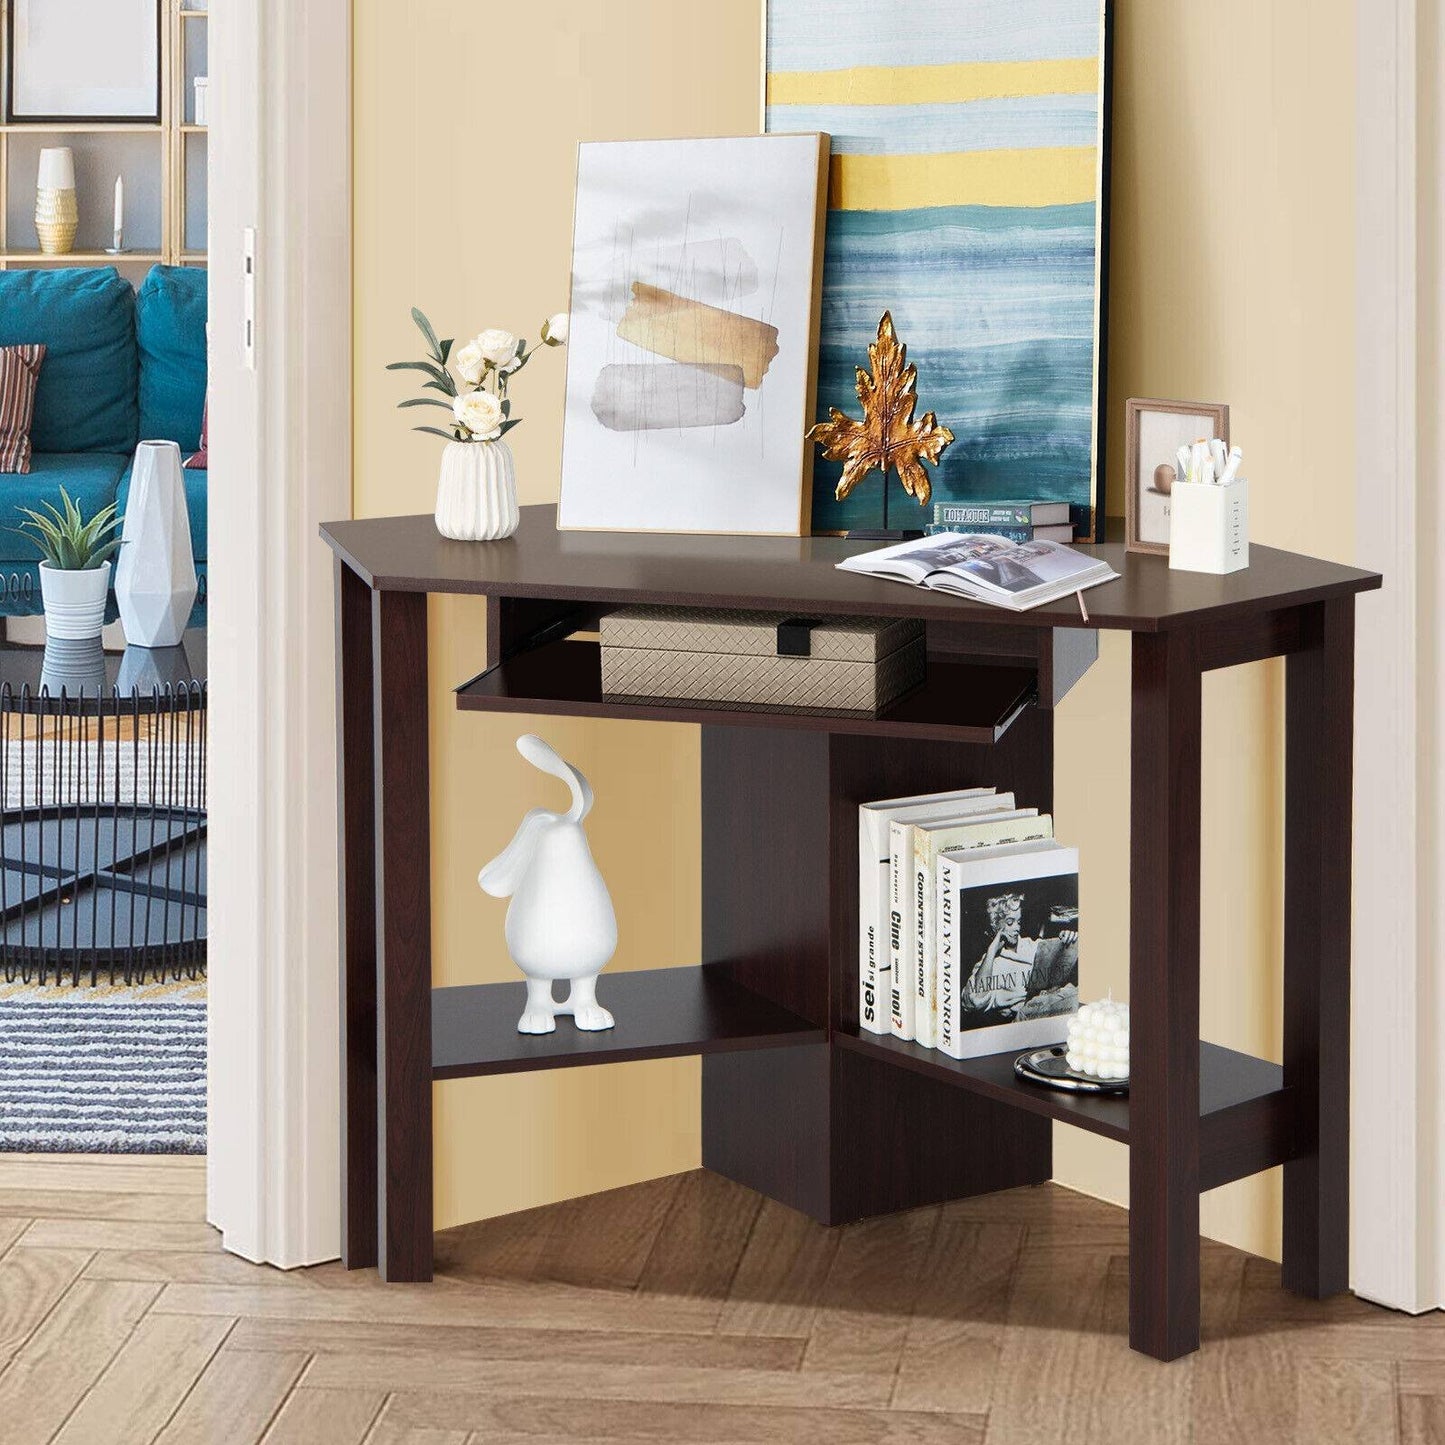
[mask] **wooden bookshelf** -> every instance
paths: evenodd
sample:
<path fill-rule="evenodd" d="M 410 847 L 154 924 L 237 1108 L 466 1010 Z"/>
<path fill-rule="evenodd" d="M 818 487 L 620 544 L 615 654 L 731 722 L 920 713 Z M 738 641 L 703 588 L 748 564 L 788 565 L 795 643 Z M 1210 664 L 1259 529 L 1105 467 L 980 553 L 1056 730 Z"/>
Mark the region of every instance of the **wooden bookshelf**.
<path fill-rule="evenodd" d="M 207 181 L 207 127 L 193 123 L 192 81 L 203 61 L 208 10 L 164 0 L 161 39 L 161 112 L 160 121 L 3 122 L 4 109 L 0 107 L 0 269 L 41 266 L 115 266 L 136 283 L 151 264 L 206 265 L 205 197 L 192 194 Z M 78 176 L 81 229 L 76 249 L 60 256 L 40 252 L 33 228 L 34 164 L 39 145 L 52 138 L 77 150 L 77 169 L 91 168 L 90 183 Z M 110 255 L 113 181 L 118 173 L 127 177 L 126 252 Z M 138 216 L 135 176 L 154 181 L 157 206 L 154 216 Z M 4 48 L 8 41 L 8 0 L 0 0 L 0 84 L 6 73 Z M 22 217 L 18 225 L 11 225 L 11 211 Z M 146 243 L 129 248 L 137 235 Z"/>
<path fill-rule="evenodd" d="M 1115 1139 L 1130 1148 L 1130 1339 L 1137 1350 L 1168 1360 L 1199 1345 L 1199 1193 L 1234 1179 L 1284 1165 L 1284 1283 L 1317 1298 L 1347 1287 L 1350 826 L 1354 597 L 1381 584 L 1376 574 L 1258 546 L 1247 571 L 1221 577 L 1170 572 L 1166 559 L 1099 547 L 1121 576 L 1090 591 L 1087 624 L 1073 601 L 1019 615 L 835 569 L 859 544 L 820 538 L 671 537 L 557 532 L 553 507 L 525 507 L 514 538 L 480 545 L 443 540 L 429 516 L 329 523 L 321 532 L 335 554 L 342 868 L 343 1250 L 349 1268 L 377 1265 L 387 1280 L 429 1280 L 432 1270 L 432 1087 L 453 1077 L 701 1054 L 703 1164 L 829 1225 L 1050 1178 L 1055 1121 Z M 1131 1093 L 1124 1099 L 1051 1093 L 1014 1077 L 1011 1053 L 964 1061 L 858 1029 L 857 805 L 873 799 L 992 783 L 1045 812 L 1053 807 L 1054 710 L 1094 657 L 1100 628 L 1131 632 Z M 484 595 L 490 604 L 477 675 L 456 689 L 458 709 L 692 723 L 701 727 L 702 965 L 602 976 L 598 996 L 617 1016 L 616 1030 L 582 1035 L 563 1017 L 553 1036 L 520 1037 L 521 982 L 432 989 L 427 609 L 430 594 Z M 1200 683 L 1206 670 L 1286 657 L 1284 1052 L 1278 1065 L 1199 1040 Z M 596 625 L 609 608 L 640 603 L 780 610 L 793 615 L 913 616 L 926 624 L 928 681 L 875 718 L 619 699 L 601 694 Z"/>

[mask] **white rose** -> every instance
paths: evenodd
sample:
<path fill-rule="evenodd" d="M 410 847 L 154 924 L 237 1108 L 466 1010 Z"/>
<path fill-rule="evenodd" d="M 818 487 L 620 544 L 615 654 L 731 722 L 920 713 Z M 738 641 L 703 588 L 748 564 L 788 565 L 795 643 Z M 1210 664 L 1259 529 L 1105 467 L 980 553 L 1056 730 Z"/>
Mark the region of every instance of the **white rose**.
<path fill-rule="evenodd" d="M 487 391 L 477 390 L 457 396 L 453 403 L 454 418 L 477 440 L 490 440 L 497 437 L 503 420 L 502 403 L 496 396 Z"/>
<path fill-rule="evenodd" d="M 516 336 L 505 330 L 492 328 L 483 331 L 477 336 L 472 344 L 478 348 L 483 359 L 487 362 L 499 368 L 504 367 L 515 358 L 520 343 Z"/>
<path fill-rule="evenodd" d="M 473 339 L 452 353 L 451 360 L 458 374 L 469 384 L 476 385 L 481 381 L 485 364 L 485 359 L 481 348 L 477 341 Z"/>
<path fill-rule="evenodd" d="M 555 313 L 544 322 L 542 330 L 542 339 L 547 345 L 558 346 L 565 345 L 569 335 L 569 313 Z"/>

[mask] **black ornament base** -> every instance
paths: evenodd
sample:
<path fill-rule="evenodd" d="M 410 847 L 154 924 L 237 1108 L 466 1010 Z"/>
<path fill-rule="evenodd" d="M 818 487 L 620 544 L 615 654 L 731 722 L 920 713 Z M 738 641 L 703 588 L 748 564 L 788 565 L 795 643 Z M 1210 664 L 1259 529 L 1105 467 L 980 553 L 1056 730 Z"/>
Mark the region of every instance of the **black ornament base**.
<path fill-rule="evenodd" d="M 884 543 L 920 540 L 925 534 L 922 529 L 858 528 L 847 530 L 844 540 L 855 541 L 867 541 Z"/>

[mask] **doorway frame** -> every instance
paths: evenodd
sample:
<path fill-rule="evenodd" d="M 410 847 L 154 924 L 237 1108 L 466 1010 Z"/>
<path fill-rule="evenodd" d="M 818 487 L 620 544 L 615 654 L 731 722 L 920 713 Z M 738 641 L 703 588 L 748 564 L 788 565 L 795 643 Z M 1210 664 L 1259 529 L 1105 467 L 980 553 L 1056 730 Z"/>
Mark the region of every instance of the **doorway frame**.
<path fill-rule="evenodd" d="M 253 1261 L 291 1267 L 336 1257 L 339 1251 L 337 885 L 332 572 L 317 526 L 351 513 L 351 0 L 235 0 L 213 11 L 210 241 L 211 395 L 210 547 L 209 1152 L 207 1210 L 227 1249 Z"/>
<path fill-rule="evenodd" d="M 1352 1286 L 1362 1297 L 1414 1313 L 1445 1305 L 1441 1177 L 1445 1099 L 1438 1053 L 1445 1036 L 1441 980 L 1428 960 L 1441 957 L 1440 851 L 1445 800 L 1438 772 L 1445 735 L 1442 653 L 1435 626 L 1445 550 L 1434 492 L 1445 476 L 1433 400 L 1421 386 L 1439 385 L 1442 265 L 1439 244 L 1440 118 L 1421 104 L 1445 76 L 1438 0 L 1358 0 L 1356 11 L 1356 560 L 1385 576 L 1385 588 L 1358 612 L 1353 953 L 1355 966 L 1352 1042 Z"/>

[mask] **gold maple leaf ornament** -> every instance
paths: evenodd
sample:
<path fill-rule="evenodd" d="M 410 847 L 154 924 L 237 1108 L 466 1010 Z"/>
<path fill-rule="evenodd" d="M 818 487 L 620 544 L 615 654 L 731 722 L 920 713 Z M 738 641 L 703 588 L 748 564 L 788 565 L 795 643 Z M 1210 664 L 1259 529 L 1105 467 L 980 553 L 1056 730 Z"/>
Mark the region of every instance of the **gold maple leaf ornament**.
<path fill-rule="evenodd" d="M 885 312 L 879 324 L 876 341 L 867 347 L 871 373 L 856 368 L 856 391 L 864 413 L 861 423 L 830 407 L 830 420 L 813 425 L 806 434 L 822 447 L 825 458 L 845 463 L 834 495 L 843 501 L 875 467 L 883 473 L 885 489 L 890 468 L 895 469 L 906 492 L 922 506 L 930 501 L 933 486 L 922 462 L 936 463 L 955 436 L 949 428 L 940 424 L 932 410 L 915 421 L 917 367 L 907 363 L 907 346 L 898 341 L 890 312 Z"/>

